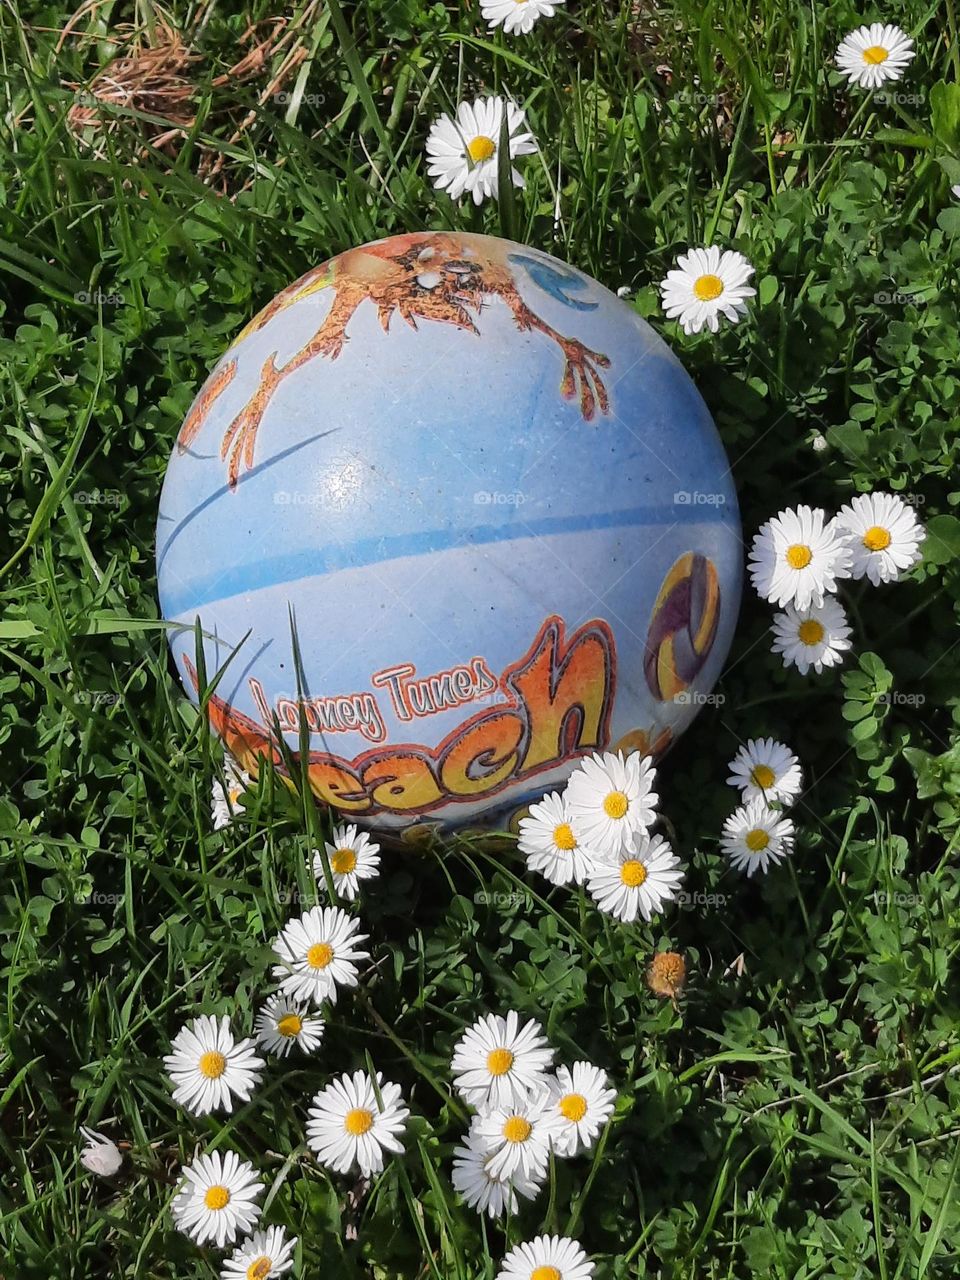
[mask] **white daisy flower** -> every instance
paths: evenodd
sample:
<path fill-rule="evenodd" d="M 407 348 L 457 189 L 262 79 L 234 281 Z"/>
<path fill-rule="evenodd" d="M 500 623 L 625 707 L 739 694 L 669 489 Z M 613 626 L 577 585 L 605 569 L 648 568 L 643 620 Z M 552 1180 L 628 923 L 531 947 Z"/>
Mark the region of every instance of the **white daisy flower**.
<path fill-rule="evenodd" d="M 255 1054 L 255 1041 L 251 1038 L 235 1041 L 227 1015 L 219 1018 L 207 1015 L 196 1018 L 182 1028 L 171 1044 L 171 1052 L 164 1057 L 164 1065 L 174 1086 L 173 1100 L 193 1114 L 202 1115 L 218 1110 L 233 1111 L 233 1094 L 248 1102 L 266 1063 Z"/>
<path fill-rule="evenodd" d="M 826 594 L 835 592 L 838 579 L 849 576 L 850 555 L 844 533 L 833 520 L 827 520 L 824 510 L 803 506 L 784 510 L 761 526 L 752 543 L 749 555 L 750 576 L 757 593 L 779 607 L 791 602 L 799 609 L 821 604 Z"/>
<path fill-rule="evenodd" d="M 81 1125 L 79 1131 L 85 1140 L 85 1145 L 80 1155 L 80 1163 L 92 1173 L 102 1177 L 110 1177 L 116 1174 L 122 1165 L 123 1158 L 116 1144 L 106 1136 Z"/>
<path fill-rule="evenodd" d="M 517 1193 L 528 1199 L 534 1199 L 541 1185 L 539 1181 L 525 1178 L 519 1172 L 512 1178 L 505 1179 L 492 1177 L 488 1167 L 494 1156 L 487 1142 L 472 1129 L 455 1149 L 453 1155 L 452 1185 L 469 1207 L 492 1218 L 503 1216 L 504 1212 L 515 1213 L 518 1207 Z"/>
<path fill-rule="evenodd" d="M 545 1087 L 538 1092 L 504 1107 L 494 1107 L 475 1116 L 470 1130 L 486 1145 L 491 1157 L 487 1166 L 490 1177 L 497 1179 L 513 1179 L 519 1176 L 529 1181 L 540 1182 L 545 1175 L 553 1139 L 559 1128 L 559 1120 L 550 1105 L 549 1089 Z"/>
<path fill-rule="evenodd" d="M 334 829 L 332 843 L 325 841 L 325 847 L 336 892 L 342 897 L 353 901 L 358 895 L 359 881 L 377 877 L 379 873 L 379 856 L 380 846 L 354 824 L 342 824 Z M 313 870 L 318 883 L 325 888 L 326 884 L 321 854 L 317 850 L 314 855 Z"/>
<path fill-rule="evenodd" d="M 594 1264 L 576 1241 L 566 1237 L 542 1235 L 527 1243 L 520 1244 L 509 1251 L 504 1258 L 496 1280 L 590 1280 L 594 1271 Z"/>
<path fill-rule="evenodd" d="M 587 882 L 587 889 L 599 908 L 625 922 L 634 922 L 638 916 L 648 922 L 653 915 L 661 913 L 665 904 L 675 899 L 684 874 L 680 862 L 667 842 L 659 835 L 650 836 L 639 832 L 620 852 L 611 864 L 597 863 Z"/>
<path fill-rule="evenodd" d="M 913 509 L 898 496 L 882 491 L 866 495 L 859 495 L 841 509 L 836 518 L 837 526 L 848 534 L 848 545 L 852 558 L 851 573 L 854 578 L 868 577 L 873 585 L 895 581 L 907 570 L 922 559 L 921 544 L 927 534 Z"/>
<path fill-rule="evenodd" d="M 366 940 L 367 935 L 359 933 L 359 921 L 337 907 L 313 907 L 300 917 L 288 923 L 271 945 L 282 962 L 271 971 L 279 981 L 284 994 L 294 999 L 312 1000 L 318 1006 L 325 999 L 336 1004 L 338 986 L 356 986 L 358 979 L 357 962 L 369 958 L 369 953 L 358 949 L 358 944 Z"/>
<path fill-rule="evenodd" d="M 579 842 L 564 796 L 557 791 L 544 796 L 541 801 L 530 806 L 529 815 L 520 820 L 518 844 L 519 850 L 525 855 L 527 867 L 532 871 L 539 872 L 554 885 L 582 884 L 596 861 L 594 855 Z"/>
<path fill-rule="evenodd" d="M 802 787 L 802 772 L 798 759 L 785 745 L 771 738 L 749 739 L 739 750 L 729 766 L 731 773 L 727 780 L 728 784 L 740 790 L 744 801 L 760 797 L 768 803 L 775 801 L 788 806 L 799 794 Z"/>
<path fill-rule="evenodd" d="M 736 870 L 745 870 L 750 877 L 758 870 L 766 872 L 770 862 L 777 864 L 793 851 L 794 825 L 792 820 L 767 807 L 762 798 L 756 798 L 740 807 L 725 821 L 720 846 Z"/>
<path fill-rule="evenodd" d="M 305 1053 L 313 1053 L 321 1043 L 325 1027 L 324 1019 L 319 1015 L 310 1013 L 308 1005 L 281 995 L 274 995 L 264 1003 L 257 1016 L 255 1026 L 255 1035 L 258 1045 L 265 1050 L 282 1058 L 286 1056 L 295 1043 Z"/>
<path fill-rule="evenodd" d="M 823 668 L 838 665 L 843 661 L 843 654 L 852 648 L 851 631 L 843 608 L 835 598 L 826 596 L 822 605 L 800 610 L 791 604 L 783 611 L 774 616 L 772 629 L 774 636 L 771 651 L 781 654 L 785 668 L 795 664 L 801 674 L 806 674 L 811 667 L 819 674 Z"/>
<path fill-rule="evenodd" d="M 867 89 L 876 89 L 885 82 L 899 80 L 915 55 L 914 42 L 901 28 L 892 24 L 873 23 L 859 28 L 846 36 L 837 49 L 836 62 L 841 72 L 851 83 Z"/>
<path fill-rule="evenodd" d="M 501 25 L 506 33 L 528 34 L 541 17 L 554 17 L 557 4 L 563 4 L 566 0 L 504 0 L 481 0 L 480 6 L 483 17 L 487 19 L 490 30 Z"/>
<path fill-rule="evenodd" d="M 306 1141 L 321 1163 L 337 1172 L 346 1173 L 356 1165 L 366 1177 L 384 1168 L 384 1150 L 397 1154 L 405 1150 L 399 1136 L 410 1113 L 403 1102 L 399 1085 L 382 1082 L 382 1075 L 377 1074 L 379 1101 L 371 1077 L 360 1069 L 351 1075 L 347 1072 L 335 1079 L 315 1096 L 308 1114 Z"/>
<path fill-rule="evenodd" d="M 581 842 L 586 845 L 601 859 L 615 857 L 632 835 L 644 831 L 653 823 L 658 796 L 652 790 L 657 772 L 649 757 L 634 752 L 627 755 L 607 752 L 594 754 L 583 760 L 570 777 L 563 797 Z"/>
<path fill-rule="evenodd" d="M 601 1130 L 614 1110 L 617 1094 L 609 1085 L 608 1077 L 603 1070 L 586 1061 L 575 1062 L 572 1068 L 561 1066 L 549 1082 L 550 1103 L 559 1121 L 553 1140 L 554 1149 L 561 1157 L 572 1157 L 593 1147 Z"/>
<path fill-rule="evenodd" d="M 432 125 L 426 144 L 429 175 L 438 189 L 447 191 L 453 200 L 459 200 L 464 193 L 470 194 L 477 206 L 486 198 L 498 197 L 498 151 L 502 118 L 506 109 L 510 144 L 510 159 L 537 151 L 536 143 L 531 134 L 524 131 L 525 119 L 523 111 L 513 103 L 495 96 L 459 104 L 455 120 L 445 113 Z M 516 169 L 511 169 L 512 181 L 516 187 L 524 187 L 523 178 Z"/>
<path fill-rule="evenodd" d="M 716 245 L 705 248 L 694 248 L 679 256 L 675 267 L 660 284 L 663 310 L 668 318 L 677 319 L 686 335 L 698 333 L 706 326 L 714 333 L 718 331 L 721 314 L 734 324 L 747 312 L 746 299 L 755 296 L 756 290 L 746 283 L 755 270 L 742 254 L 731 250 L 721 251 Z"/>
<path fill-rule="evenodd" d="M 451 1071 L 456 1089 L 468 1104 L 476 1108 L 506 1106 L 526 1098 L 530 1092 L 543 1089 L 554 1054 L 538 1022 L 531 1019 L 520 1026 L 520 1014 L 510 1009 L 505 1018 L 491 1014 L 485 1015 L 465 1031 L 455 1046 L 451 1062 Z"/>
<path fill-rule="evenodd" d="M 262 1209 L 255 1201 L 265 1191 L 253 1166 L 231 1150 L 202 1155 L 182 1170 L 186 1180 L 172 1202 L 171 1209 L 176 1227 L 200 1245 L 210 1241 L 220 1248 L 251 1231 L 258 1221 Z"/>
<path fill-rule="evenodd" d="M 239 798 L 252 782 L 251 777 L 237 766 L 231 757 L 224 756 L 224 777 L 226 786 L 217 778 L 213 780 L 211 791 L 211 817 L 215 830 L 219 830 L 231 824 L 239 810 Z"/>
<path fill-rule="evenodd" d="M 220 1280 L 271 1280 L 289 1271 L 293 1265 L 293 1253 L 297 1243 L 297 1236 L 287 1238 L 285 1229 L 281 1226 L 272 1226 L 264 1230 L 257 1230 L 252 1237 L 242 1243 L 224 1262 Z"/>

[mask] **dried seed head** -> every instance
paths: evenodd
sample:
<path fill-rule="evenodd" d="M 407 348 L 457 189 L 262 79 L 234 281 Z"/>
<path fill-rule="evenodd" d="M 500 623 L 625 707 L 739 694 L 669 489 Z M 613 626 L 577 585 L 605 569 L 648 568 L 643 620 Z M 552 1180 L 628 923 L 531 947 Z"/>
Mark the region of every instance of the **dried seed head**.
<path fill-rule="evenodd" d="M 686 977 L 686 966 L 682 954 L 665 950 L 654 955 L 648 966 L 646 977 L 648 987 L 656 996 L 675 1000 L 682 991 Z"/>

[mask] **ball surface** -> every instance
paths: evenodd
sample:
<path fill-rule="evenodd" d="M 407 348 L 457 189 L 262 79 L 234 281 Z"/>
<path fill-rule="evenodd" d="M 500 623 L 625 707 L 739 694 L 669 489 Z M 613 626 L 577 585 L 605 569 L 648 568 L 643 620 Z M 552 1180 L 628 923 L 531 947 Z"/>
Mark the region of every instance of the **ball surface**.
<path fill-rule="evenodd" d="M 305 734 L 311 789 L 346 818 L 382 830 L 471 823 L 518 806 L 563 783 L 582 756 L 597 749 L 660 751 L 689 723 L 710 692 L 728 651 L 739 606 L 742 559 L 738 510 L 728 462 L 706 407 L 680 362 L 631 308 L 583 273 L 536 249 L 485 236 L 447 232 L 402 235 L 347 251 L 284 289 L 243 331 L 213 370 L 182 424 L 162 489 L 157 542 L 159 592 L 175 661 L 194 700 L 205 672 L 210 720 L 239 764 L 255 773 L 265 757 L 284 773 Z M 198 656 L 194 627 L 198 618 L 204 639 Z"/>

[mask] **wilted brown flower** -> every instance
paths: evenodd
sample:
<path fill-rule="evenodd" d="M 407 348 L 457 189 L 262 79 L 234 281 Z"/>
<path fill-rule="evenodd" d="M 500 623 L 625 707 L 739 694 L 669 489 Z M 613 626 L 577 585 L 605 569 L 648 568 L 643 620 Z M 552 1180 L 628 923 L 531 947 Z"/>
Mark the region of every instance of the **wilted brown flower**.
<path fill-rule="evenodd" d="M 669 998 L 675 1003 L 683 988 L 686 977 L 686 966 L 682 954 L 665 950 L 654 955 L 647 968 L 646 981 L 649 988 L 654 994 L 662 998 Z"/>

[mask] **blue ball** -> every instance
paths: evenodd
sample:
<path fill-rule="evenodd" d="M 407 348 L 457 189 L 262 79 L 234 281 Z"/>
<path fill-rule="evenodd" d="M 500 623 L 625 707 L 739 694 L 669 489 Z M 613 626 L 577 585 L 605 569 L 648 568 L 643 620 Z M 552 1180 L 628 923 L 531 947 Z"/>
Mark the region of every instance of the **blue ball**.
<path fill-rule="evenodd" d="M 347 251 L 284 289 L 241 333 L 213 370 L 182 425 L 162 491 L 157 537 L 159 593 L 175 661 L 192 698 L 201 682 L 193 627 L 200 619 L 211 721 L 241 765 L 255 774 L 266 758 L 287 774 L 280 739 L 294 755 L 306 731 L 311 789 L 345 818 L 373 828 L 421 831 L 423 824 L 464 825 L 526 802 L 563 783 L 581 757 L 597 750 L 661 752 L 706 702 L 729 649 L 739 606 L 742 560 L 738 507 L 728 462 L 706 406 L 675 356 L 630 307 L 578 270 L 529 246 L 463 232 L 402 235 Z"/>

